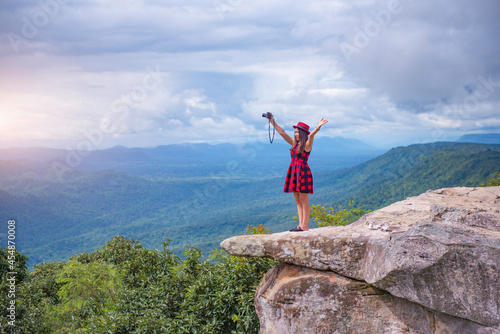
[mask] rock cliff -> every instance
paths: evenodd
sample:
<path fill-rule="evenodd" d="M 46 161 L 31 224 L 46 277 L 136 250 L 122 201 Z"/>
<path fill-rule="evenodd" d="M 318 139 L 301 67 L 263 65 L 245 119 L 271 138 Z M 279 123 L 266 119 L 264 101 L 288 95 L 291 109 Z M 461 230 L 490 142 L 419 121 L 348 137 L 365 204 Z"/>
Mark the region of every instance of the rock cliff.
<path fill-rule="evenodd" d="M 349 226 L 319 228 L 300 233 L 286 232 L 269 235 L 238 236 L 223 241 L 220 246 L 232 255 L 275 258 L 281 263 L 266 274 L 256 293 L 255 302 L 261 325 L 261 333 L 476 333 L 484 334 L 500 333 L 500 187 L 479 188 L 447 188 L 424 193 L 370 213 Z"/>

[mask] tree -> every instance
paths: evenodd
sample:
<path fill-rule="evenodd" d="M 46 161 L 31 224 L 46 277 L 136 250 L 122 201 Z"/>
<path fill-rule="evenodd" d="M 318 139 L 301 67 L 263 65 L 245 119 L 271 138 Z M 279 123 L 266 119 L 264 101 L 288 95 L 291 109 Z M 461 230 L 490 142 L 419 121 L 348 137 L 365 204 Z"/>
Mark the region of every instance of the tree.
<path fill-rule="evenodd" d="M 0 321 L 2 325 L 0 328 L 0 333 L 22 333 L 18 331 L 20 323 L 21 325 L 26 318 L 26 311 L 19 301 L 23 295 L 20 290 L 23 283 L 28 276 L 28 273 L 26 264 L 28 260 L 26 256 L 22 254 L 13 245 L 6 247 L 0 247 L 0 305 L 2 305 L 0 312 Z"/>
<path fill-rule="evenodd" d="M 39 265 L 19 283 L 19 294 L 17 298 L 20 322 L 14 330 L 0 327 L 0 334 L 25 333 L 113 333 L 117 334 L 134 333 L 171 333 L 175 334 L 196 333 L 258 333 L 259 323 L 254 307 L 255 291 L 263 276 L 276 262 L 270 259 L 233 257 L 220 250 L 214 251 L 206 260 L 199 249 L 187 246 L 183 260 L 169 250 L 169 240 L 165 241 L 163 251 L 145 249 L 139 242 L 119 236 L 112 239 L 99 250 L 74 256 L 67 262 L 44 263 Z M 270 233 L 263 225 L 253 229 L 249 227 L 248 233 Z"/>
<path fill-rule="evenodd" d="M 372 211 L 359 208 L 353 208 L 352 205 L 353 201 L 349 201 L 347 209 L 339 205 L 337 210 L 333 204 L 330 208 L 326 208 L 321 205 L 313 205 L 311 209 L 311 218 L 314 218 L 314 221 L 317 222 L 320 227 L 327 226 L 342 226 L 350 224 L 354 222 L 363 216 Z"/>
<path fill-rule="evenodd" d="M 500 186 L 500 173 L 499 171 L 496 175 L 486 180 L 486 183 L 485 183 L 480 186 L 484 187 L 495 186 Z"/>
<path fill-rule="evenodd" d="M 76 332 L 87 327 L 89 318 L 98 317 L 102 318 L 109 312 L 116 311 L 116 306 L 121 294 L 122 285 L 120 277 L 120 271 L 113 265 L 99 261 L 88 263 L 83 263 L 76 261 L 70 261 L 63 268 L 58 275 L 56 280 L 61 286 L 57 292 L 59 303 L 48 307 L 53 328 L 60 331 Z"/>

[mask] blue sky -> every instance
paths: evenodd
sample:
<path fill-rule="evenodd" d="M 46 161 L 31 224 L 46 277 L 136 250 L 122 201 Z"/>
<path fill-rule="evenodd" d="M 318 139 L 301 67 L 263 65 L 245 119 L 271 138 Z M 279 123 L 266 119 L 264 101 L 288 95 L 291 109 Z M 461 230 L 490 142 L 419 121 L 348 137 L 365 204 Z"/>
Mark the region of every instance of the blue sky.
<path fill-rule="evenodd" d="M 127 0 L 123 1 L 86 0 L 45 0 L 37 1 L 3 0 L 0 9 L 0 147 L 37 146 L 68 148 L 84 145 L 93 150 L 117 145 L 132 146 L 151 146 L 185 142 L 241 142 L 267 139 L 267 124 L 260 114 L 270 111 L 287 131 L 300 120 L 314 127 L 323 116 L 330 121 L 321 131 L 321 135 L 357 138 L 376 145 L 454 139 L 462 134 L 500 132 L 500 2 L 493 0 L 471 1 L 422 1 L 400 0 L 378 1 L 256 1 L 240 0 L 188 1 Z"/>

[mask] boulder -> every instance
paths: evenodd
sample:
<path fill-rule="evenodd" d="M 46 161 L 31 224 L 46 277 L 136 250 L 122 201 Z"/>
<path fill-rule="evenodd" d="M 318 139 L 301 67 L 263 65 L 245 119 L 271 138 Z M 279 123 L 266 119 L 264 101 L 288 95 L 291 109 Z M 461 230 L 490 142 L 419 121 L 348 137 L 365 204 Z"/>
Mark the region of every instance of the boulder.
<path fill-rule="evenodd" d="M 281 263 L 268 272 L 256 291 L 255 303 L 261 326 L 260 334 L 308 334 L 333 333 L 436 334 L 455 333 L 463 334 L 474 333 L 489 334 L 498 333 L 498 328 L 492 328 L 470 321 L 430 310 L 422 306 L 394 296 L 365 282 L 353 280 L 336 274 L 330 271 L 321 271 L 304 267 Z"/>
<path fill-rule="evenodd" d="M 482 187 L 478 188 L 449 188 L 432 191 L 396 203 L 366 215 L 356 222 L 348 226 L 319 228 L 304 232 L 286 232 L 269 235 L 254 235 L 233 237 L 223 241 L 220 246 L 232 255 L 243 256 L 270 257 L 285 263 L 334 273 L 353 280 L 360 281 L 387 292 L 391 295 L 419 305 L 435 312 L 469 320 L 488 327 L 497 328 L 500 324 L 500 187 Z"/>

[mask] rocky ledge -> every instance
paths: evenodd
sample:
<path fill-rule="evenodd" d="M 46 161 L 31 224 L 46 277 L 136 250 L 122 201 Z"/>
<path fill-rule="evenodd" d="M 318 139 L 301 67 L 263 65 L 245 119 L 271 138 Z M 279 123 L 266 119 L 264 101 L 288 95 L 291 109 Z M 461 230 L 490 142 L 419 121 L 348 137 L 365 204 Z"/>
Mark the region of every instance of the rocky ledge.
<path fill-rule="evenodd" d="M 319 228 L 304 232 L 286 232 L 269 235 L 238 236 L 224 240 L 220 246 L 229 253 L 238 256 L 269 257 L 282 262 L 267 273 L 257 290 L 255 298 L 257 312 L 261 323 L 261 333 L 500 333 L 500 187 L 483 187 L 479 188 L 447 188 L 428 192 L 391 205 L 366 215 L 349 226 Z"/>

